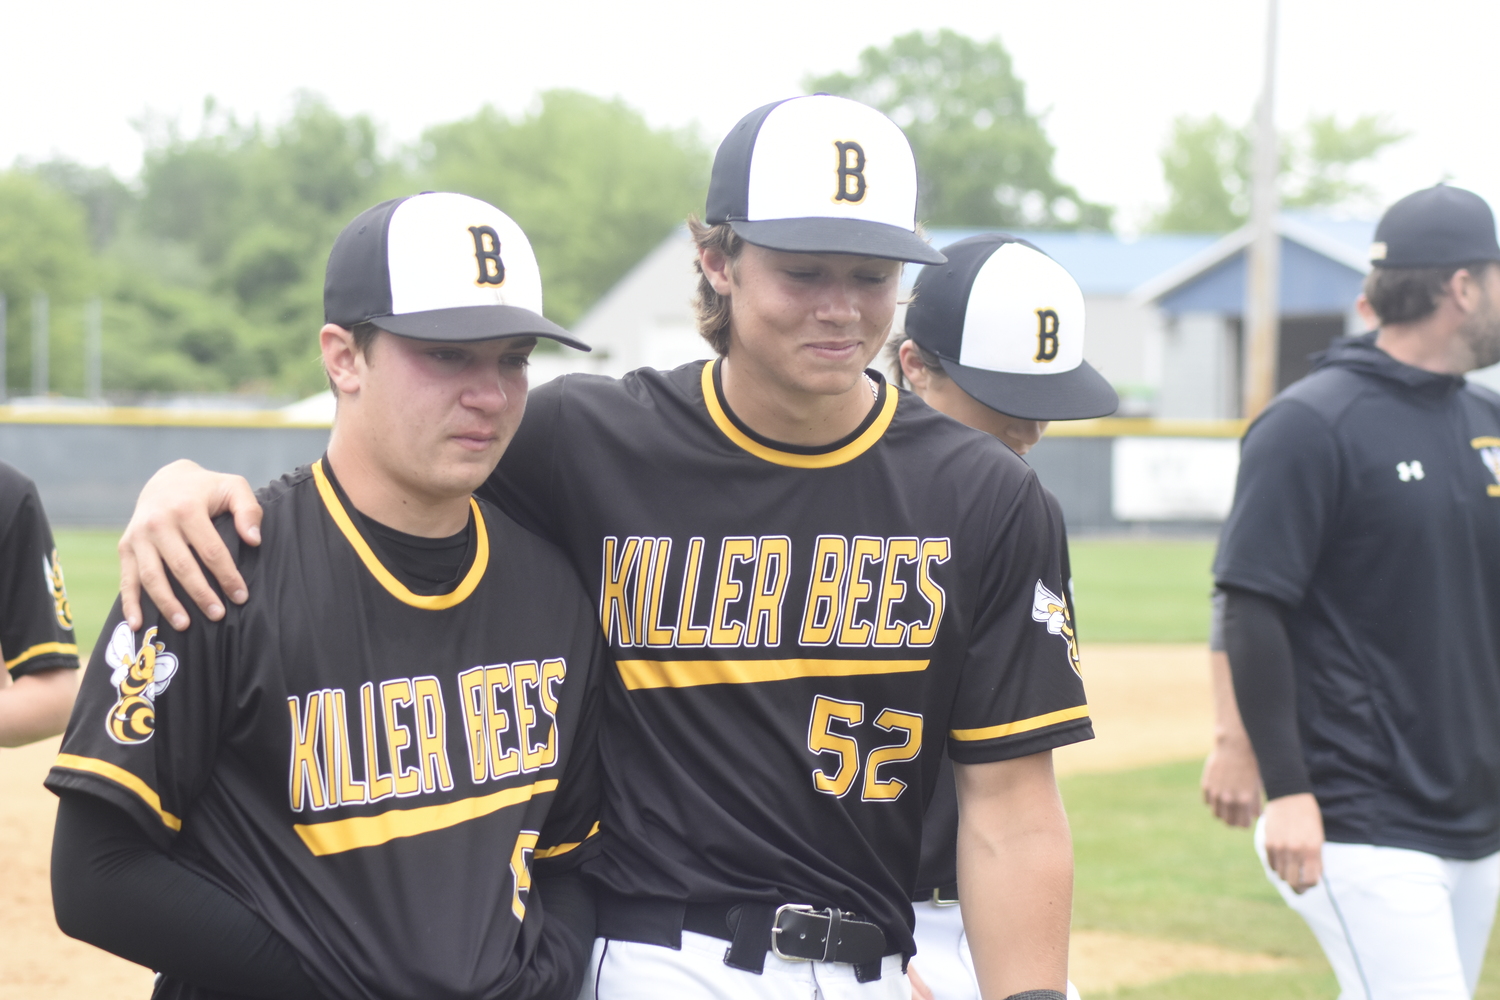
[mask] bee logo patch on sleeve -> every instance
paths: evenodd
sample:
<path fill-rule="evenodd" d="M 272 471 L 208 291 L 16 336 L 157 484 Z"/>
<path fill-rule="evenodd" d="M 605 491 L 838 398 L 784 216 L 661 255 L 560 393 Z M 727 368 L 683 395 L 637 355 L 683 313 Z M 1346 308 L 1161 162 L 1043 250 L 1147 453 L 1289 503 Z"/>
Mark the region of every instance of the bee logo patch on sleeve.
<path fill-rule="evenodd" d="M 135 647 L 134 634 L 127 623 L 121 622 L 111 635 L 105 654 L 106 662 L 112 669 L 111 681 L 120 695 L 107 714 L 106 727 L 111 738 L 121 744 L 130 745 L 144 743 L 154 734 L 155 698 L 166 689 L 178 667 L 177 655 L 165 651 L 164 644 L 156 640 L 157 629 L 154 625 L 144 633 L 139 651 Z"/>
<path fill-rule="evenodd" d="M 73 620 L 64 582 L 63 575 L 57 551 L 54 547 L 49 560 L 44 556 L 43 569 L 47 585 L 53 599 L 55 613 L 59 626 L 67 630 L 73 630 Z"/>
<path fill-rule="evenodd" d="M 1073 669 L 1081 675 L 1079 653 L 1068 604 L 1065 600 L 1052 592 L 1038 579 L 1035 586 L 1032 616 L 1035 621 L 1046 623 L 1048 633 L 1063 637 L 1067 645 L 1069 659 Z"/>

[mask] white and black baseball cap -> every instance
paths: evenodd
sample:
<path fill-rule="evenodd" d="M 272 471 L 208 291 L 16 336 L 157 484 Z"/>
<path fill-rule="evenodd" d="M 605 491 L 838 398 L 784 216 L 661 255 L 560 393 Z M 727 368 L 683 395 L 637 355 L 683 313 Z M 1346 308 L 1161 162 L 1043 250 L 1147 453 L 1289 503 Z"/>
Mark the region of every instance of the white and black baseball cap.
<path fill-rule="evenodd" d="M 482 200 L 455 193 L 428 192 L 383 202 L 361 213 L 337 237 L 327 263 L 324 295 L 325 321 L 347 328 L 367 321 L 393 334 L 421 340 L 474 341 L 523 336 L 546 337 L 587 352 L 591 348 L 542 315 L 542 283 L 534 252 L 524 232 L 508 215 Z"/>
<path fill-rule="evenodd" d="M 986 234 L 962 240 L 943 248 L 947 263 L 924 267 L 915 282 L 912 301 L 904 317 L 907 336 L 940 360 L 944 371 L 967 393 L 991 408 L 1014 417 L 1035 420 L 1064 420 L 1106 416 L 1116 411 L 1119 400 L 1114 388 L 1084 359 L 1085 308 L 1082 292 L 1074 278 L 1058 263 L 1027 241 L 1003 234 Z"/>
<path fill-rule="evenodd" d="M 902 130 L 881 112 L 855 101 L 830 95 L 815 95 L 784 100 L 763 106 L 742 118 L 720 145 L 715 157 L 704 217 L 709 224 L 729 223 L 746 242 L 774 250 L 805 253 L 840 253 L 932 264 L 945 258 L 916 233 L 917 177 L 912 150 Z"/>

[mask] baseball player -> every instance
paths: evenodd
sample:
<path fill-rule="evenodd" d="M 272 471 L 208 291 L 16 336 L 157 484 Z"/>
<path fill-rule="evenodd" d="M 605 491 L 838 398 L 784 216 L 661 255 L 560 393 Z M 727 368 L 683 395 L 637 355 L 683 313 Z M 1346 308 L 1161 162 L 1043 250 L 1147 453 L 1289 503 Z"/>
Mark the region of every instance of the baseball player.
<path fill-rule="evenodd" d="M 62 732 L 72 706 L 77 682 L 78 657 L 72 617 L 62 573 L 51 531 L 34 483 L 12 466 L 0 462 L 0 658 L 4 658 L 5 671 L 0 671 L 0 747 L 18 747 Z"/>
<path fill-rule="evenodd" d="M 1029 468 L 997 440 L 944 417 L 867 368 L 890 333 L 901 261 L 943 261 L 915 232 L 916 171 L 904 134 L 879 112 L 840 97 L 812 96 L 768 104 L 743 118 L 717 151 L 704 223 L 693 223 L 700 273 L 699 326 L 717 356 L 664 373 L 642 368 L 620 380 L 570 375 L 533 392 L 529 416 L 482 494 L 565 549 L 586 581 L 612 655 L 602 740 L 606 793 L 598 856 L 588 869 L 601 889 L 591 985 L 601 997 L 904 997 L 921 822 L 947 747 L 963 809 L 958 852 L 966 919 L 985 996 L 1060 997 L 1065 982 L 1072 853 L 1048 751 L 1092 734 L 1066 631 L 1032 617 L 1037 593 L 1062 593 L 1061 526 Z M 244 587 L 229 558 L 177 499 L 227 497 L 249 529 L 253 505 L 226 480 L 178 466 L 152 484 L 124 547 L 127 571 L 161 593 L 162 559 L 202 604 L 210 604 L 185 538 L 235 594 Z"/>
<path fill-rule="evenodd" d="M 1020 456 L 1039 441 L 1050 421 L 1104 416 L 1114 412 L 1119 400 L 1111 385 L 1083 359 L 1084 305 L 1081 291 L 1067 271 L 1028 242 L 998 233 L 966 239 L 942 248 L 948 264 L 924 268 L 916 282 L 902 331 L 886 347 L 895 374 L 932 407 L 1009 445 Z M 945 780 L 937 788 L 923 824 L 922 859 L 913 900 L 918 957 L 913 967 L 938 1000 L 977 1000 L 980 994 L 959 910 L 955 847 L 959 818 L 953 786 Z M 1065 531 L 1059 552 L 1066 591 L 1037 596 L 1032 617 L 1072 630 L 1074 665 L 1078 668 L 1076 622 L 1071 619 L 1071 573 Z M 1063 516 L 1054 496 L 1044 489 L 1043 494 L 1059 525 Z"/>
<path fill-rule="evenodd" d="M 61 796 L 53 863 L 55 908 L 64 931 L 165 973 L 155 997 L 520 998 L 576 996 L 592 930 L 568 931 L 555 878 L 532 893 L 533 879 L 569 868 L 598 825 L 597 677 L 604 655 L 591 604 L 562 554 L 471 493 L 492 471 L 525 412 L 527 357 L 538 336 L 583 346 L 541 315 L 541 283 L 526 235 L 499 209 L 464 195 L 429 193 L 385 202 L 358 216 L 336 240 L 328 262 L 321 353 L 339 404 L 326 455 L 261 490 L 263 544 L 242 548 L 227 522 L 220 527 L 259 599 L 179 632 L 149 604 L 138 627 L 116 606 L 90 664 L 65 741 L 46 784 Z"/>
<path fill-rule="evenodd" d="M 1363 299 L 1380 324 L 1372 333 L 1335 342 L 1313 373 L 1283 392 L 1246 432 L 1235 500 L 1215 562 L 1216 583 L 1225 591 L 1224 634 L 1237 699 L 1269 798 L 1256 835 L 1270 880 L 1318 936 L 1347 998 L 1467 998 L 1475 988 L 1500 889 L 1500 462 L 1500 396 L 1464 381 L 1464 372 L 1500 361 L 1500 252 L 1491 208 L 1471 192 L 1440 184 L 1397 201 L 1378 223 Z"/>

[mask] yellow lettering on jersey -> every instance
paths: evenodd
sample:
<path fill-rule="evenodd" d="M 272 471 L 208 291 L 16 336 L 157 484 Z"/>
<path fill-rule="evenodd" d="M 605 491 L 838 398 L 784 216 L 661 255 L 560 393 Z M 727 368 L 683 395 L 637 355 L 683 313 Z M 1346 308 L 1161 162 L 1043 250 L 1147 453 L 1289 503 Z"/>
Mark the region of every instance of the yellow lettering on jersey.
<path fill-rule="evenodd" d="M 905 636 L 906 626 L 904 622 L 890 622 L 892 606 L 899 603 L 906 597 L 907 585 L 897 577 L 901 562 L 912 563 L 917 560 L 919 549 L 918 539 L 911 537 L 896 537 L 888 540 L 885 549 L 885 557 L 875 621 L 874 646 L 900 646 Z"/>
<path fill-rule="evenodd" d="M 873 588 L 865 578 L 866 566 L 872 560 L 879 561 L 883 547 L 883 539 L 864 536 L 857 536 L 854 540 L 849 565 L 849 579 L 846 587 L 838 646 L 863 646 L 869 643 L 872 631 L 870 623 L 860 621 L 858 606 L 871 597 Z"/>
<path fill-rule="evenodd" d="M 346 711 L 345 693 L 341 688 L 323 691 L 325 757 L 328 765 L 327 787 L 330 804 L 348 804 L 365 802 L 367 797 L 365 785 L 353 777 L 353 759 L 351 754 Z"/>
<path fill-rule="evenodd" d="M 487 696 L 485 666 L 476 666 L 458 674 L 457 678 L 465 717 L 467 743 L 472 782 L 476 785 L 484 783 L 489 776 L 488 769 L 489 747 L 486 722 L 485 700 Z"/>
<path fill-rule="evenodd" d="M 634 536 L 627 538 L 621 547 L 614 536 L 605 537 L 603 544 L 603 568 L 600 599 L 601 627 L 607 643 L 617 640 L 623 646 L 632 646 L 632 626 L 627 588 L 628 579 L 636 560 L 640 539 Z"/>
<path fill-rule="evenodd" d="M 859 745 L 853 737 L 834 733 L 831 728 L 836 720 L 848 726 L 857 726 L 863 720 L 864 706 L 859 702 L 848 702 L 819 695 L 815 699 L 809 727 L 808 749 L 815 754 L 832 753 L 838 757 L 838 770 L 831 775 L 821 769 L 813 769 L 814 784 L 818 791 L 840 797 L 847 793 L 855 780 L 859 766 Z"/>
<path fill-rule="evenodd" d="M 302 811 L 305 798 L 314 811 L 328 807 L 322 776 L 324 771 L 319 762 L 316 750 L 321 718 L 320 704 L 322 692 L 310 692 L 306 697 L 305 713 L 296 695 L 288 698 L 292 740 L 289 780 L 289 800 L 292 811 Z"/>
<path fill-rule="evenodd" d="M 724 617 L 728 610 L 728 606 L 740 599 L 743 587 L 733 576 L 736 563 L 754 561 L 756 539 L 752 536 L 730 536 L 722 540 L 718 575 L 714 595 L 710 628 L 710 646 L 738 646 L 744 632 L 744 626 L 738 622 L 725 622 Z"/>
<path fill-rule="evenodd" d="M 557 688 L 563 681 L 566 675 L 566 662 L 561 658 L 554 658 L 543 661 L 539 692 L 542 703 L 542 709 L 549 721 L 549 728 L 546 748 L 543 754 L 543 766 L 549 766 L 556 762 L 557 750 L 557 714 L 559 701 Z"/>
<path fill-rule="evenodd" d="M 907 633 L 907 644 L 911 646 L 930 646 L 935 640 L 945 607 L 945 593 L 942 587 L 933 579 L 932 565 L 946 562 L 950 557 L 949 538 L 929 538 L 922 541 L 918 564 L 918 588 L 932 611 L 924 624 L 910 624 Z"/>
<path fill-rule="evenodd" d="M 497 779 L 517 773 L 522 769 L 519 751 L 513 747 L 506 749 L 502 734 L 511 728 L 510 714 L 504 706 L 514 706 L 514 700 L 511 696 L 513 685 L 510 665 L 501 664 L 488 667 L 485 706 L 489 751 L 489 771 L 491 779 Z"/>
<path fill-rule="evenodd" d="M 874 726 L 887 732 L 904 731 L 905 737 L 903 743 L 878 747 L 870 751 L 866 760 L 862 794 L 863 801 L 896 800 L 908 785 L 895 777 L 883 780 L 878 777 L 878 769 L 884 764 L 914 760 L 919 755 L 922 747 L 923 718 L 920 714 L 902 712 L 887 708 L 881 711 L 874 720 Z"/>
<path fill-rule="evenodd" d="M 701 537 L 694 537 L 690 540 L 684 571 L 682 591 L 680 595 L 676 646 L 686 648 L 702 647 L 707 642 L 708 630 L 692 624 L 696 603 L 705 540 Z"/>
<path fill-rule="evenodd" d="M 640 547 L 634 588 L 632 598 L 630 619 L 634 625 L 631 641 L 627 644 L 640 646 L 646 643 L 647 620 L 645 612 L 647 608 L 653 555 L 657 540 L 653 537 L 642 537 L 639 542 Z"/>
<path fill-rule="evenodd" d="M 822 646 L 830 643 L 838 627 L 841 602 L 841 587 L 847 562 L 848 541 L 843 536 L 823 535 L 817 539 L 800 637 L 803 646 Z"/>
<path fill-rule="evenodd" d="M 763 631 L 765 645 L 772 648 L 780 645 L 781 607 L 789 575 L 791 540 L 784 536 L 767 536 L 759 539 L 757 550 L 755 575 L 747 621 L 746 646 L 756 646 Z"/>
<path fill-rule="evenodd" d="M 652 566 L 648 606 L 639 613 L 646 626 L 645 646 L 669 647 L 674 644 L 674 632 L 671 624 L 661 625 L 660 620 L 672 541 L 669 536 L 655 539 L 655 555 Z"/>
<path fill-rule="evenodd" d="M 512 911 L 518 921 L 525 918 L 526 902 L 532 883 L 530 863 L 539 835 L 534 831 L 521 830 L 517 836 L 510 861 L 510 868 L 513 879 L 513 892 Z"/>
<path fill-rule="evenodd" d="M 396 795 L 402 797 L 418 794 L 421 789 L 421 773 L 419 767 L 406 765 L 401 758 L 401 751 L 412 745 L 412 734 L 410 728 L 398 721 L 396 711 L 398 704 L 414 708 L 414 699 L 411 680 L 404 678 L 383 681 L 380 686 L 385 731 Z"/>
<path fill-rule="evenodd" d="M 394 781 L 392 775 L 380 773 L 378 760 L 379 732 L 377 727 L 373 683 L 365 682 L 361 687 L 361 703 L 366 785 L 370 802 L 380 801 L 394 794 Z"/>
<path fill-rule="evenodd" d="M 516 715 L 516 730 L 520 740 L 521 766 L 523 772 L 530 773 L 551 762 L 549 744 L 545 741 L 539 746 L 532 743 L 532 730 L 537 722 L 538 713 L 536 704 L 528 698 L 528 689 L 534 691 L 540 686 L 540 670 L 537 661 L 521 661 L 513 664 L 514 687 L 513 692 Z"/>
<path fill-rule="evenodd" d="M 454 785 L 446 750 L 446 713 L 438 678 L 431 676 L 413 678 L 412 685 L 415 697 L 417 746 L 423 792 L 431 792 L 438 789 L 451 790 Z"/>

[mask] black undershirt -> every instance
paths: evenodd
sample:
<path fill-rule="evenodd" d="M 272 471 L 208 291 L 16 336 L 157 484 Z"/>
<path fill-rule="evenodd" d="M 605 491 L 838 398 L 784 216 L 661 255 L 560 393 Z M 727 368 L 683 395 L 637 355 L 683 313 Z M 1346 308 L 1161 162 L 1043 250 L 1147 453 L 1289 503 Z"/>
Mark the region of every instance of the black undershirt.
<path fill-rule="evenodd" d="M 189 992 L 200 1000 L 204 989 L 223 993 L 223 1000 L 322 1000 L 289 944 L 261 917 L 229 893 L 164 853 L 125 811 L 89 795 L 63 793 L 60 800 L 53 845 L 52 888 L 56 918 L 64 933 L 199 988 Z M 473 515 L 462 532 L 443 538 L 426 538 L 400 532 L 361 515 L 361 528 L 383 562 L 405 586 L 417 593 L 447 590 L 471 560 Z M 594 936 L 593 890 L 577 875 L 538 879 L 534 891 L 543 899 L 549 918 L 559 920 L 578 940 L 580 965 L 587 961 Z M 355 511 L 325 463 L 329 477 L 348 510 Z"/>
<path fill-rule="evenodd" d="M 1229 660 L 1238 707 L 1258 762 L 1264 788 L 1269 799 L 1313 791 L 1302 746 L 1297 715 L 1296 685 L 1291 647 L 1280 604 L 1271 598 L 1246 590 L 1226 586 L 1223 620 L 1223 643 Z"/>

